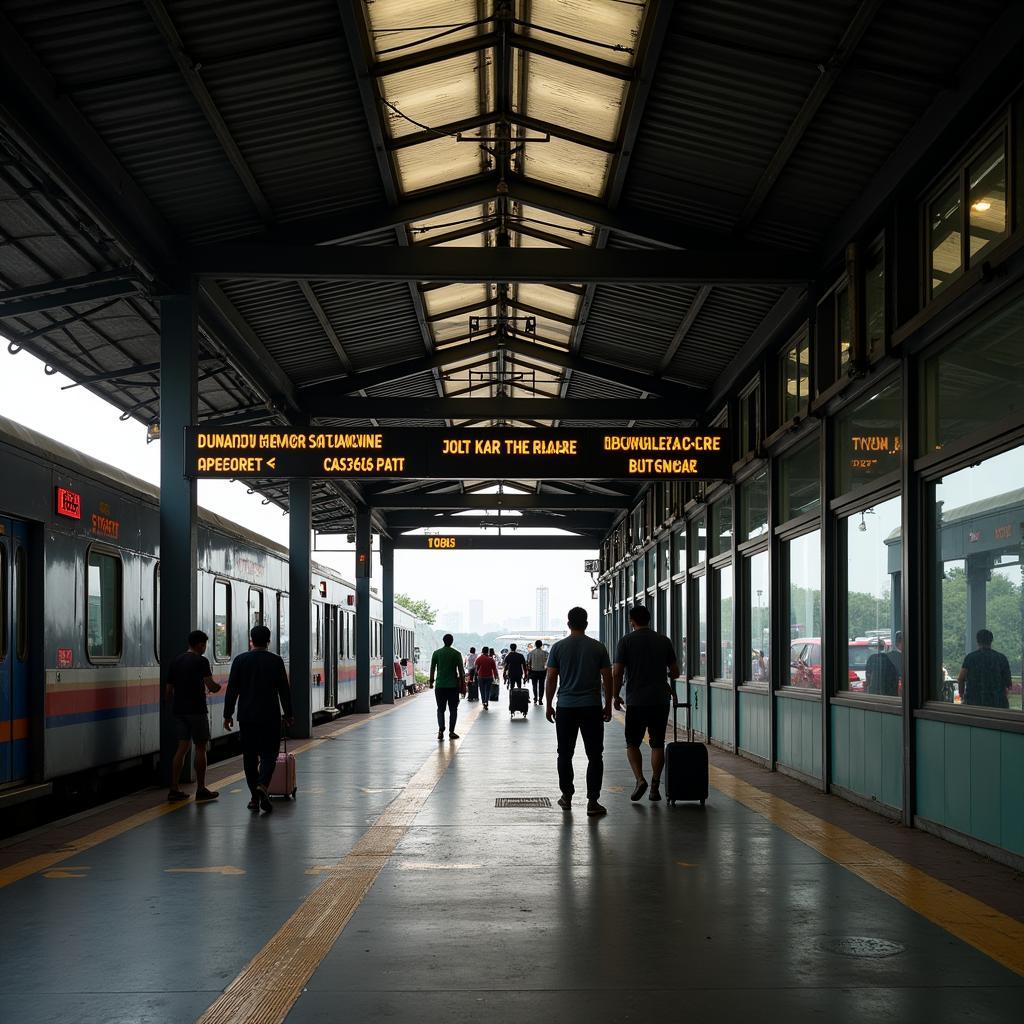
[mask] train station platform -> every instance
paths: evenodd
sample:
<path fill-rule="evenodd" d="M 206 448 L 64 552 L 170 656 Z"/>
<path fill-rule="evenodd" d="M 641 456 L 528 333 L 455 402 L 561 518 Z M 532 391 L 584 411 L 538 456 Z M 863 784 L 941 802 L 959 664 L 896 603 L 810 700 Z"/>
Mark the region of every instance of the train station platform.
<path fill-rule="evenodd" d="M 537 708 L 510 722 L 504 697 L 487 712 L 463 702 L 456 741 L 436 741 L 434 702 L 428 694 L 324 727 L 298 745 L 299 794 L 266 816 L 249 813 L 237 760 L 215 767 L 211 782 L 222 794 L 216 803 L 167 805 L 155 790 L 21 837 L 0 849 L 0 1005 L 7 1022 L 76 1022 L 409 1021 L 636 1021 L 675 1011 L 702 1020 L 1011 1021 L 1024 1005 L 1024 887 L 1015 871 L 720 752 L 712 753 L 712 793 L 707 807 L 632 802 L 619 718 L 606 727 L 605 818 L 587 819 L 583 802 L 567 814 L 555 805 L 554 731 Z M 586 761 L 577 750 L 577 779 Z"/>

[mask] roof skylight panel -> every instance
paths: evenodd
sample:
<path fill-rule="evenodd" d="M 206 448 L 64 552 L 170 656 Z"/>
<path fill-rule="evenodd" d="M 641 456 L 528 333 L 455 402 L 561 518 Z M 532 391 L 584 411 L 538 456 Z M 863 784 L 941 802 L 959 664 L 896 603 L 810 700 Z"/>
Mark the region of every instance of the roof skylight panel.
<path fill-rule="evenodd" d="M 609 142 L 614 141 L 617 136 L 628 83 L 594 71 L 531 53 L 529 58 L 525 106 L 523 112 L 534 118 Z M 530 151 L 539 147 L 535 144 Z"/>
<path fill-rule="evenodd" d="M 383 119 L 391 137 L 396 138 L 470 118 L 484 113 L 480 91 L 479 69 L 482 61 L 491 69 L 493 65 L 493 51 L 487 50 L 459 56 L 382 77 L 378 82 L 384 104 Z"/>
<path fill-rule="evenodd" d="M 363 5 L 371 44 L 375 58 L 382 60 L 409 55 L 466 39 L 487 30 L 488 26 L 474 24 L 478 19 L 478 0 L 373 0 Z M 487 14 L 491 14 L 492 4 L 487 3 Z"/>
<path fill-rule="evenodd" d="M 609 170 L 611 158 L 608 153 L 553 137 L 548 143 L 527 145 L 521 161 L 522 172 L 526 176 L 562 188 L 598 197 L 602 194 Z"/>
<path fill-rule="evenodd" d="M 582 53 L 629 66 L 635 62 L 635 51 L 646 4 L 640 3 L 624 3 L 619 0 L 530 0 L 528 16 L 529 25 L 521 26 L 522 33 Z M 516 16 L 522 18 L 523 3 L 518 3 Z"/>

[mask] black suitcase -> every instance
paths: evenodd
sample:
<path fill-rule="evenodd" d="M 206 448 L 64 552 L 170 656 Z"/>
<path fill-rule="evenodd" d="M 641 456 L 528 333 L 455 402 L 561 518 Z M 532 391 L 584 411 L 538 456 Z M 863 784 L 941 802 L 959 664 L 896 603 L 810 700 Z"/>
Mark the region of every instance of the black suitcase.
<path fill-rule="evenodd" d="M 529 691 L 523 687 L 515 686 L 509 692 L 509 697 L 510 717 L 517 712 L 521 712 L 525 718 L 527 716 L 530 703 Z"/>
<path fill-rule="evenodd" d="M 469 702 L 477 701 L 479 693 L 477 680 L 473 679 L 468 682 L 467 694 L 467 698 Z"/>
<path fill-rule="evenodd" d="M 699 801 L 702 807 L 709 796 L 709 767 L 707 747 L 703 743 L 693 742 L 689 702 L 679 704 L 673 682 L 672 691 L 673 719 L 673 742 L 665 744 L 665 797 L 670 806 L 678 801 Z M 685 707 L 687 711 L 687 724 L 688 742 L 680 742 L 677 738 L 677 707 Z"/>

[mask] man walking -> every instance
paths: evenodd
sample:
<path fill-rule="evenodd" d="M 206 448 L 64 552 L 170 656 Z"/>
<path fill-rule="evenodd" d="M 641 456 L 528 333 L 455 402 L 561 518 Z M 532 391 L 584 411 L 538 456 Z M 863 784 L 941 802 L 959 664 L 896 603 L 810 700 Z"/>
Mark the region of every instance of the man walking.
<path fill-rule="evenodd" d="M 251 650 L 237 656 L 231 664 L 224 708 L 224 727 L 230 731 L 237 702 L 244 771 L 251 797 L 248 808 L 269 813 L 273 809 L 267 788 L 273 775 L 280 746 L 282 712 L 287 726 L 293 724 L 291 694 L 285 665 L 280 656 L 268 650 L 271 637 L 269 627 L 258 625 L 250 630 Z"/>
<path fill-rule="evenodd" d="M 963 704 L 969 705 L 1004 708 L 1009 708 L 1008 693 L 1012 685 L 1009 663 L 1006 656 L 992 648 L 994 637 L 992 632 L 983 628 L 976 633 L 977 650 L 966 654 L 957 681 Z"/>
<path fill-rule="evenodd" d="M 490 648 L 483 647 L 481 653 L 476 660 L 475 667 L 479 693 L 484 710 L 488 710 L 497 676 L 497 666 Z"/>
<path fill-rule="evenodd" d="M 472 701 L 476 699 L 472 695 L 472 686 L 475 681 L 475 664 L 477 657 L 476 648 L 471 646 L 468 654 L 465 660 L 465 672 L 467 679 L 467 685 L 470 687 L 468 700 Z"/>
<path fill-rule="evenodd" d="M 510 689 L 522 685 L 526 668 L 526 659 L 517 649 L 517 645 L 512 643 L 504 660 L 504 676 L 506 683 Z"/>
<path fill-rule="evenodd" d="M 448 735 L 451 740 L 459 738 L 455 731 L 460 695 L 465 695 L 467 690 L 461 653 L 452 647 L 454 637 L 447 633 L 443 637 L 443 646 L 433 652 L 430 668 L 430 686 L 434 688 L 437 707 L 438 732 L 437 739 L 441 741 L 444 737 L 445 725 L 445 707 L 448 707 L 449 716 Z"/>
<path fill-rule="evenodd" d="M 217 693 L 222 687 L 213 680 L 211 666 L 205 654 L 209 637 L 202 630 L 195 630 L 188 635 L 188 649 L 174 659 L 169 668 L 165 695 L 172 703 L 178 743 L 172 762 L 168 800 L 172 802 L 188 799 L 188 794 L 179 788 L 182 770 L 191 743 L 195 746 L 194 764 L 197 784 L 195 798 L 197 802 L 209 801 L 217 798 L 220 793 L 206 788 L 207 748 L 211 735 L 206 693 Z"/>
<path fill-rule="evenodd" d="M 545 671 L 547 664 L 548 653 L 543 650 L 543 641 L 539 639 L 535 641 L 534 647 L 529 653 L 527 661 L 533 690 L 533 698 L 536 705 L 541 705 L 544 688 Z"/>
<path fill-rule="evenodd" d="M 676 655 L 669 638 L 650 629 L 650 612 L 645 606 L 636 605 L 629 612 L 631 631 L 619 640 L 612 669 L 615 708 L 621 710 L 624 704 L 620 695 L 624 680 L 626 685 L 625 714 L 625 736 L 628 762 L 634 774 L 636 784 L 630 800 L 639 801 L 649 787 L 643 773 L 642 743 L 646 732 L 651 750 L 651 770 L 650 801 L 661 801 L 660 782 L 664 764 L 664 745 L 672 691 L 670 681 L 680 673 Z"/>
<path fill-rule="evenodd" d="M 585 609 L 576 606 L 569 611 L 567 622 L 571 635 L 553 644 L 549 654 L 546 673 L 546 719 L 556 725 L 558 774 L 561 794 L 557 804 L 569 811 L 575 788 L 572 762 L 578 734 L 582 737 L 588 760 L 587 781 L 587 816 L 599 816 L 607 813 L 606 808 L 598 802 L 603 778 L 603 727 L 612 716 L 612 675 L 609 655 L 603 643 L 585 635 L 589 617 Z M 558 694 L 557 712 L 552 708 L 556 690 Z"/>

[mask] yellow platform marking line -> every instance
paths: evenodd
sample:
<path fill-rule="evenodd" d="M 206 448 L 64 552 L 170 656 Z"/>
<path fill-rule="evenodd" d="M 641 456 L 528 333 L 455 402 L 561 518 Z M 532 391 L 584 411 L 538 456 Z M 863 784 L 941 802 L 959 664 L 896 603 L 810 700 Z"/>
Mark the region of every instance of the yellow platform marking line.
<path fill-rule="evenodd" d="M 803 843 L 1017 974 L 1024 977 L 1024 924 L 842 829 L 715 766 L 710 766 L 711 782 L 714 788 L 759 814 Z"/>
<path fill-rule="evenodd" d="M 759 814 L 784 831 L 881 891 L 1019 975 L 1024 976 L 1024 924 L 871 844 L 793 804 L 746 782 L 724 769 L 709 765 L 710 781 L 714 788 Z M 616 712 L 614 716 L 622 722 L 622 713 Z"/>
<path fill-rule="evenodd" d="M 284 1021 L 298 997 L 365 897 L 456 754 L 462 740 L 447 741 L 432 753 L 406 786 L 342 860 L 331 866 L 318 868 L 324 879 L 199 1019 L 197 1024 L 279 1024 Z M 458 722 L 464 737 L 481 712 L 479 707 Z"/>
<path fill-rule="evenodd" d="M 173 803 L 163 802 L 73 840 L 58 849 L 34 856 L 0 869 L 0 889 L 34 874 L 41 872 L 138 827 L 191 804 L 190 800 Z M 324 735 L 296 744 L 288 749 L 297 755 L 311 750 L 332 738 L 343 734 L 399 709 L 405 704 L 394 706 Z M 224 787 L 245 779 L 244 772 L 237 772 L 218 780 L 217 785 Z"/>

